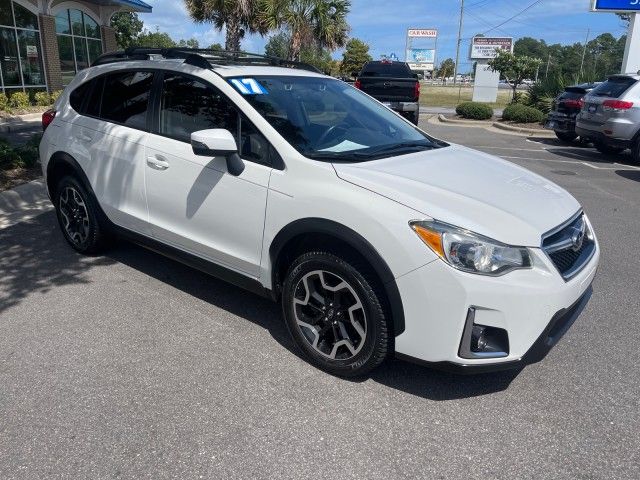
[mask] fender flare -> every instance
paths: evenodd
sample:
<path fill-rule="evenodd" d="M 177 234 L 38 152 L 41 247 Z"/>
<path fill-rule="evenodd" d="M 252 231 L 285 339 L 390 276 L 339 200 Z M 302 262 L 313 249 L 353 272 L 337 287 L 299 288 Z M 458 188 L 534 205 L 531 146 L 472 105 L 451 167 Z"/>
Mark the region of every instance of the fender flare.
<path fill-rule="evenodd" d="M 312 234 L 325 234 L 333 237 L 345 243 L 361 254 L 373 269 L 381 281 L 390 306 L 394 329 L 394 335 L 398 336 L 405 331 L 405 319 L 401 296 L 396 283 L 395 278 L 386 262 L 366 238 L 353 230 L 337 222 L 321 218 L 306 218 L 297 220 L 283 227 L 275 237 L 269 249 L 270 260 L 272 267 L 272 277 L 275 292 L 276 278 L 278 268 L 277 264 L 284 247 L 288 242 L 299 235 Z"/>

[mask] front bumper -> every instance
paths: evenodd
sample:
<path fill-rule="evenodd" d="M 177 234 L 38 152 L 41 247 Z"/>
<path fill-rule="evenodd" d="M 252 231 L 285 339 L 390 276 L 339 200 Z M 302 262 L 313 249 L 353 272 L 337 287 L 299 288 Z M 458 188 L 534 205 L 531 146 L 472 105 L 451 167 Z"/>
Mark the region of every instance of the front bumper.
<path fill-rule="evenodd" d="M 599 245 L 589 263 L 569 281 L 565 281 L 545 253 L 538 249 L 531 249 L 535 265 L 530 269 L 514 271 L 500 277 L 491 277 L 469 274 L 454 269 L 440 259 L 397 279 L 397 283 L 402 297 L 405 314 L 405 331 L 396 338 L 396 353 L 397 357 L 460 373 L 475 373 L 515 368 L 541 360 L 558 341 L 584 309 L 591 295 L 591 285 L 595 276 L 600 254 Z M 504 357 L 469 359 L 460 357 L 459 352 L 469 308 L 475 310 L 476 324 L 507 330 L 510 350 Z"/>

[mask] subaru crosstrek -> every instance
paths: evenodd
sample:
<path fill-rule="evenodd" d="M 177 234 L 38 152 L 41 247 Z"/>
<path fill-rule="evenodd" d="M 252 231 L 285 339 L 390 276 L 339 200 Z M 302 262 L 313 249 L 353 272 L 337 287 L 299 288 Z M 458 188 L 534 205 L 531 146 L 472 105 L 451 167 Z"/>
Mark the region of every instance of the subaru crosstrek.
<path fill-rule="evenodd" d="M 591 225 L 579 203 L 569 193 L 544 178 L 500 158 L 435 139 L 358 89 L 302 65 L 254 55 L 199 51 L 138 49 L 101 56 L 92 67 L 79 73 L 43 118 L 44 134 L 39 150 L 47 187 L 66 241 L 77 251 L 92 254 L 105 247 L 114 235 L 122 236 L 281 303 L 285 324 L 304 357 L 317 366 L 338 376 L 362 375 L 391 355 L 458 371 L 474 372 L 510 368 L 540 360 L 570 326 L 588 301 L 599 258 L 599 247 Z"/>

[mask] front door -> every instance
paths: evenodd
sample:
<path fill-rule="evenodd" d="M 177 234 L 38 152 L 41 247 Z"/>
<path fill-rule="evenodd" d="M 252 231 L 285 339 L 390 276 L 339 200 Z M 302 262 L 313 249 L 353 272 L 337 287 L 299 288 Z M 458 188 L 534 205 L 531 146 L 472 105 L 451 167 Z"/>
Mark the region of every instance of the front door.
<path fill-rule="evenodd" d="M 154 237 L 161 241 L 246 275 L 257 278 L 260 264 L 268 185 L 271 172 L 269 161 L 270 147 L 262 135 L 242 117 L 233 104 L 217 89 L 194 78 L 167 72 L 162 80 L 157 131 L 149 136 L 146 151 L 146 191 L 149 210 L 149 218 Z M 190 134 L 195 131 L 214 128 L 228 129 L 236 137 L 245 169 L 238 177 L 228 173 L 225 158 L 194 155 L 190 142 Z"/>

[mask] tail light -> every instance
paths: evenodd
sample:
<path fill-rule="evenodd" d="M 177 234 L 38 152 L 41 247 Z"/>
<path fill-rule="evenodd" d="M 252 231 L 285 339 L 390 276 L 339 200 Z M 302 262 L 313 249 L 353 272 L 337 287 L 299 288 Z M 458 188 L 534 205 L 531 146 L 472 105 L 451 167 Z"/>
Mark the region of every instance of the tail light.
<path fill-rule="evenodd" d="M 415 83 L 414 92 L 414 96 L 416 99 L 420 99 L 421 85 L 419 81 Z"/>
<path fill-rule="evenodd" d="M 572 99 L 564 100 L 560 103 L 563 103 L 565 107 L 570 108 L 578 109 L 580 110 L 583 108 L 584 104 L 584 100 L 585 99 L 582 98 L 578 99 Z"/>
<path fill-rule="evenodd" d="M 602 103 L 604 111 L 625 111 L 630 109 L 634 106 L 633 102 L 630 102 L 618 100 L 607 100 Z"/>
<path fill-rule="evenodd" d="M 357 78 L 354 84 L 355 88 L 360 89 L 361 89 L 361 81 L 358 79 Z"/>
<path fill-rule="evenodd" d="M 57 112 L 53 109 L 49 109 L 42 114 L 42 125 L 43 131 L 51 124 L 55 117 Z"/>

